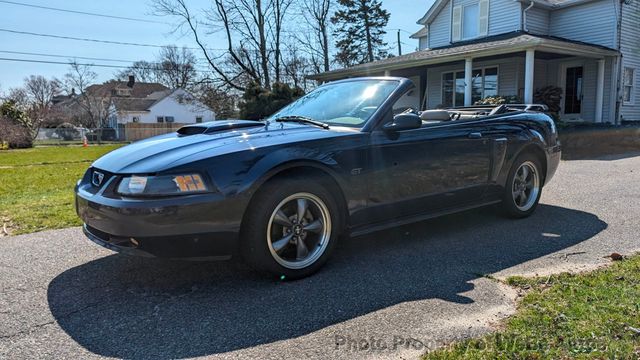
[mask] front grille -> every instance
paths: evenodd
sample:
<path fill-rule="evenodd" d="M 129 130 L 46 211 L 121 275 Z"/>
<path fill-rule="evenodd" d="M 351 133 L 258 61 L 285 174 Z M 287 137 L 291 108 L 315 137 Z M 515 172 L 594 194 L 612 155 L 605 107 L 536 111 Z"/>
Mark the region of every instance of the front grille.
<path fill-rule="evenodd" d="M 89 179 L 93 187 L 99 189 L 103 187 L 110 179 L 110 178 L 114 175 L 110 173 L 99 169 L 92 168 L 91 173 L 91 175 Z"/>

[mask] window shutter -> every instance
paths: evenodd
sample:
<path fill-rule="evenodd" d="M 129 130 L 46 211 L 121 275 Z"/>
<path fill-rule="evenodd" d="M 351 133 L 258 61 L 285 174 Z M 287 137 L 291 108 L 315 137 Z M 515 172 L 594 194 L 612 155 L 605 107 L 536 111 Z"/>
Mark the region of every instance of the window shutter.
<path fill-rule="evenodd" d="M 453 7 L 452 16 L 452 31 L 451 33 L 453 42 L 461 40 L 461 36 L 462 20 L 461 22 L 462 14 L 462 6 L 458 5 Z"/>
<path fill-rule="evenodd" d="M 479 36 L 484 36 L 488 35 L 488 31 L 489 9 L 489 0 L 479 0 L 479 18 L 478 25 L 479 27 L 478 32 Z"/>

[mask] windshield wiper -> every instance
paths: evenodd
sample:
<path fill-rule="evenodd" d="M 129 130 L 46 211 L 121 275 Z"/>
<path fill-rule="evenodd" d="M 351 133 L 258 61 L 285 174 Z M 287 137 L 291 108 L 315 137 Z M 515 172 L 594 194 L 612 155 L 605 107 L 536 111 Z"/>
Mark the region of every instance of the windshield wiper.
<path fill-rule="evenodd" d="M 309 124 L 318 126 L 323 128 L 324 129 L 329 129 L 329 125 L 325 123 L 318 121 L 315 120 L 308 117 L 295 115 L 291 115 L 289 116 L 285 116 L 279 117 L 274 120 L 277 122 L 296 122 Z"/>

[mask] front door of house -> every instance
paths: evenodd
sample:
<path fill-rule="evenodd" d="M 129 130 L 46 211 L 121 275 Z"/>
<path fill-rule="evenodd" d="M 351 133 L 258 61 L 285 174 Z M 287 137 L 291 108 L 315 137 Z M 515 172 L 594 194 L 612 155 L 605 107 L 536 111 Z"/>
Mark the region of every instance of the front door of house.
<path fill-rule="evenodd" d="M 572 119 L 570 118 L 576 119 L 580 118 L 582 104 L 583 90 L 583 66 L 575 66 L 573 67 L 566 67 L 565 74 L 565 82 L 564 87 L 565 91 L 563 111 L 566 118 Z"/>

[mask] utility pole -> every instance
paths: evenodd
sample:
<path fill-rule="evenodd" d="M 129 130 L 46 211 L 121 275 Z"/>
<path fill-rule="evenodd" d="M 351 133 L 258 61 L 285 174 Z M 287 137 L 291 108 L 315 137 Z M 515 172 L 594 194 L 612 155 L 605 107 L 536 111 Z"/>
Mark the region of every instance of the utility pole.
<path fill-rule="evenodd" d="M 402 54 L 402 46 L 401 42 L 400 29 L 397 30 L 397 35 L 398 51 L 398 55 L 401 56 Z"/>

